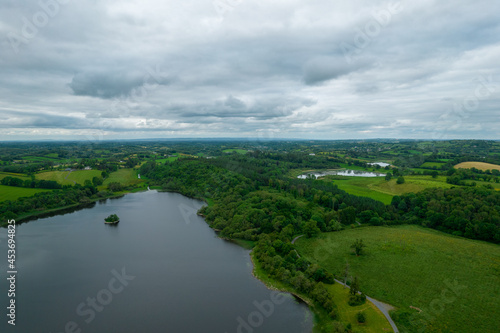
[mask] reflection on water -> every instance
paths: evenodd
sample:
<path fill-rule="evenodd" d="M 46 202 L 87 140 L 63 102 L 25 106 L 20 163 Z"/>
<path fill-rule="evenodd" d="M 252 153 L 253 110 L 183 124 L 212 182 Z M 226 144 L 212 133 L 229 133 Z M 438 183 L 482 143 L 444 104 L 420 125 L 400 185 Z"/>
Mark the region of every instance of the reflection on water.
<path fill-rule="evenodd" d="M 382 177 L 386 175 L 386 174 L 381 173 L 364 171 L 358 170 L 335 170 L 331 171 L 315 172 L 311 172 L 298 176 L 298 178 L 302 179 L 306 179 L 309 177 L 313 177 L 317 178 L 322 177 L 329 175 L 345 176 L 356 177 Z"/>
<path fill-rule="evenodd" d="M 272 302 L 277 299 L 263 284 L 252 276 L 252 265 L 248 250 L 214 236 L 214 232 L 196 212 L 204 203 L 176 194 L 150 191 L 126 195 L 119 199 L 98 202 L 91 207 L 16 226 L 16 263 L 18 267 L 16 298 L 17 310 L 15 327 L 8 325 L 5 313 L 9 301 L 7 295 L 8 279 L 0 279 L 0 305 L 4 310 L 4 318 L 0 323 L 0 332 L 79 332 L 83 333 L 102 332 L 134 333 L 139 332 L 259 332 L 263 333 L 286 332 L 311 332 L 313 323 L 311 312 L 305 304 L 296 302 L 291 295 L 280 297 L 278 302 Z M 7 228 L 0 230 L 0 253 L 7 254 Z M 104 224 L 103 218 L 115 213 L 120 217 L 120 223 L 115 225 Z M 7 272 L 7 260 L 0 260 L 0 272 Z M 186 214 L 186 208 L 193 214 Z"/>

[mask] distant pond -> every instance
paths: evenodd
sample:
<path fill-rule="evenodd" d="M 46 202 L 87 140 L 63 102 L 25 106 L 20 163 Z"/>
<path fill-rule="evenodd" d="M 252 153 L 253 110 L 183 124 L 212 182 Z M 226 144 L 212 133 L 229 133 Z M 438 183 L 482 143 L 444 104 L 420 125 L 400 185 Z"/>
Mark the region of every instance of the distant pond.
<path fill-rule="evenodd" d="M 371 166 L 379 165 L 381 167 L 386 167 L 391 165 L 391 164 L 383 162 L 375 162 L 373 163 L 368 163 L 368 165 L 373 165 Z"/>
<path fill-rule="evenodd" d="M 299 179 L 305 179 L 309 176 L 313 176 L 316 178 L 323 177 L 329 175 L 345 176 L 352 177 L 383 177 L 387 175 L 382 173 L 364 171 L 360 170 L 330 170 L 332 171 L 328 171 L 308 172 L 304 174 L 298 176 Z"/>

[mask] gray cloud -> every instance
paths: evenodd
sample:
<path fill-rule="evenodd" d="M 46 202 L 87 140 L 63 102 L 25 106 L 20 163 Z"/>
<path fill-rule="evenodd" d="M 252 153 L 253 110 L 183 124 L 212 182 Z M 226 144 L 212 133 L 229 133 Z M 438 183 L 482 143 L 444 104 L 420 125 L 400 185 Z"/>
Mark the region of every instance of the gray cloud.
<path fill-rule="evenodd" d="M 34 15 L 44 11 L 37 0 L 10 1 L 0 3 L 0 139 L 36 137 L 49 137 L 56 132 L 67 138 L 79 137 L 96 130 L 108 138 L 148 136 L 151 130 L 161 136 L 255 136 L 268 133 L 283 137 L 338 139 L 342 138 L 391 137 L 429 138 L 435 131 L 457 138 L 498 138 L 498 106 L 500 102 L 500 22 L 496 13 L 500 12 L 500 3 L 487 0 L 462 0 L 451 3 L 433 0 L 401 1 L 400 10 L 388 16 L 389 3 L 381 0 L 334 1 L 234 2 L 234 8 L 221 15 L 209 0 L 188 2 L 149 0 L 124 4 L 115 0 L 67 2 L 43 24 L 33 22 Z M 488 81 L 473 111 L 467 113 L 454 111 L 455 105 L 474 95 L 481 80 Z M 346 54 L 345 45 L 349 45 L 350 54 Z"/>

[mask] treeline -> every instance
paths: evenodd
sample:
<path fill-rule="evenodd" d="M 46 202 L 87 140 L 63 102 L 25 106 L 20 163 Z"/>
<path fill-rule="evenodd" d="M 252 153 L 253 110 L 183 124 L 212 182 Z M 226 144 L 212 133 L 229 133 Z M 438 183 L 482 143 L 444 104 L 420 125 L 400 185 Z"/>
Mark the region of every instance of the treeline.
<path fill-rule="evenodd" d="M 291 239 L 290 229 L 288 233 L 265 235 L 258 241 L 254 249 L 255 256 L 264 270 L 272 277 L 285 283 L 292 287 L 298 291 L 308 295 L 313 301 L 321 306 L 330 316 L 333 320 L 337 318 L 336 305 L 333 300 L 333 297 L 327 289 L 325 284 L 331 284 L 335 283 L 333 275 L 316 264 L 312 264 L 298 255 L 294 248 L 290 243 Z"/>
<path fill-rule="evenodd" d="M 491 182 L 500 183 L 500 170 L 487 170 L 487 172 L 479 170 L 474 168 L 470 169 L 455 169 L 453 168 L 447 171 L 447 183 L 455 185 L 468 186 L 476 186 L 475 182 L 466 182 L 466 180 L 479 181 Z"/>
<path fill-rule="evenodd" d="M 33 196 L 20 198 L 14 201 L 5 201 L 0 203 L 0 214 L 3 223 L 9 219 L 17 219 L 21 216 L 36 212 L 41 212 L 73 205 L 78 204 L 88 204 L 94 199 L 104 197 L 110 193 L 102 192 L 98 192 L 94 186 L 82 186 L 78 184 L 74 186 L 47 192 L 38 193 Z"/>
<path fill-rule="evenodd" d="M 234 160 L 183 159 L 163 166 L 150 162 L 142 166 L 141 173 L 152 179 L 166 190 L 179 192 L 195 198 L 212 198 L 214 204 L 201 210 L 209 223 L 225 237 L 257 240 L 261 234 L 279 233 L 290 224 L 296 234 L 309 232 L 316 229 L 320 232 L 338 230 L 344 226 L 360 222 L 373 225 L 416 224 L 472 239 L 478 239 L 500 244 L 500 193 L 483 187 L 477 188 L 430 189 L 416 194 L 412 193 L 394 197 L 391 205 L 387 206 L 378 201 L 369 198 L 350 195 L 330 182 L 289 178 L 285 176 L 290 168 L 297 166 L 290 162 L 278 162 L 266 156 L 261 160 L 248 156 L 233 156 Z M 459 174 L 467 171 L 458 170 Z"/>
<path fill-rule="evenodd" d="M 450 189 L 430 188 L 416 194 L 412 193 L 401 196 L 395 196 L 388 208 L 393 210 L 394 214 L 392 223 L 398 223 L 417 224 L 444 232 L 472 239 L 477 239 L 500 244 L 500 192 L 482 188 L 470 188 L 454 188 Z"/>
<path fill-rule="evenodd" d="M 54 189 L 61 189 L 63 186 L 56 181 L 44 180 L 39 180 L 31 179 L 23 180 L 19 178 L 15 177 L 8 176 L 3 178 L 0 182 L 1 185 L 30 188 Z"/>

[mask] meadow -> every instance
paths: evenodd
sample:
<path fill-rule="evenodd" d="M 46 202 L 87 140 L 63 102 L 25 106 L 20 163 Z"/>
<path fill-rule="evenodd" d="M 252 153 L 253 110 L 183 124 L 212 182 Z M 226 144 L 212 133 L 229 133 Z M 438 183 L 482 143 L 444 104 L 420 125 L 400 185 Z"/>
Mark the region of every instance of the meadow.
<path fill-rule="evenodd" d="M 449 188 L 453 185 L 446 183 L 446 176 L 438 176 L 437 178 L 433 178 L 430 176 L 405 176 L 405 184 L 397 184 L 396 179 L 391 179 L 390 181 L 386 181 L 384 177 L 333 177 L 329 176 L 324 178 L 325 181 L 330 181 L 337 185 L 339 188 L 351 194 L 359 196 L 369 197 L 373 199 L 378 200 L 386 204 L 390 204 L 392 199 L 395 195 L 399 195 L 412 192 L 416 193 L 425 189 L 433 187 Z"/>
<path fill-rule="evenodd" d="M 366 333 L 393 332 L 392 328 L 382 312 L 369 301 L 362 305 L 352 307 L 347 304 L 349 297 L 349 288 L 344 289 L 342 285 L 336 283 L 332 285 L 325 285 L 331 294 L 336 306 L 337 320 L 342 322 L 352 324 L 353 332 Z M 307 302 L 315 315 L 315 321 L 314 332 L 332 332 L 333 326 L 333 321 L 323 309 L 313 305 L 313 302 L 305 295 L 299 292 L 292 287 L 270 277 L 261 267 L 258 261 L 253 258 L 254 266 L 253 274 L 262 281 L 270 288 L 293 293 Z M 356 319 L 357 312 L 364 312 L 367 321 L 363 324 L 359 324 Z"/>
<path fill-rule="evenodd" d="M 361 291 L 374 298 L 397 307 L 397 311 L 392 313 L 393 318 L 401 331 L 417 332 L 421 329 L 426 332 L 497 332 L 500 315 L 500 304 L 497 299 L 500 292 L 500 249 L 498 245 L 456 237 L 436 231 L 416 226 L 400 226 L 396 227 L 363 227 L 323 234 L 316 238 L 310 239 L 300 238 L 295 244 L 300 255 L 320 265 L 338 277 L 342 277 L 347 261 L 349 265 L 349 275 L 359 277 Z M 362 239 L 366 245 L 364 253 L 358 257 L 354 255 L 350 246 L 357 239 Z M 420 308 L 420 312 L 409 307 Z"/>
<path fill-rule="evenodd" d="M 30 179 L 30 178 L 23 174 L 13 173 L 4 172 L 0 172 L 0 180 L 6 177 L 12 177 L 19 178 L 23 180 L 25 180 Z"/>
<path fill-rule="evenodd" d="M 78 170 L 76 171 L 51 171 L 38 173 L 35 175 L 36 179 L 43 180 L 52 180 L 57 182 L 63 185 L 73 185 L 77 183 L 83 186 L 86 179 L 92 181 L 93 177 L 101 177 L 101 170 Z"/>
<path fill-rule="evenodd" d="M 51 190 L 41 189 L 26 188 L 9 186 L 0 185 L 0 202 L 2 202 L 8 200 L 14 201 L 21 197 L 27 197 L 32 196 L 37 193 L 49 191 Z"/>
<path fill-rule="evenodd" d="M 222 151 L 225 153 L 230 153 L 235 152 L 239 154 L 246 154 L 247 152 L 247 150 L 239 149 L 226 149 Z"/>
<path fill-rule="evenodd" d="M 500 165 L 490 164 L 491 163 L 475 162 L 465 162 L 457 164 L 453 167 L 457 169 L 462 168 L 466 169 L 475 168 L 479 170 L 485 171 L 486 170 L 500 170 Z"/>
<path fill-rule="evenodd" d="M 446 163 L 430 162 L 425 162 L 419 167 L 424 168 L 432 168 L 441 169 L 441 167 Z"/>
<path fill-rule="evenodd" d="M 140 179 L 138 179 L 138 173 L 136 170 L 129 168 L 125 169 L 120 169 L 116 172 L 112 172 L 103 182 L 103 186 L 106 186 L 111 183 L 116 182 L 126 186 L 140 183 L 143 181 Z"/>

